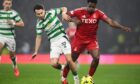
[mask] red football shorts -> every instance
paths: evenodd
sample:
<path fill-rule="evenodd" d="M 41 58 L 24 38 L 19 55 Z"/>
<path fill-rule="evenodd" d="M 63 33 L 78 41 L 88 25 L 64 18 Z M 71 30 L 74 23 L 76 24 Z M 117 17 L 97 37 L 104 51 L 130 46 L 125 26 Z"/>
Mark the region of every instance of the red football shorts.
<path fill-rule="evenodd" d="M 74 39 L 73 39 L 71 44 L 72 46 L 72 51 L 80 53 L 87 49 L 87 50 L 91 51 L 89 50 L 94 50 L 99 49 L 99 45 L 97 41 L 97 40 L 83 41 L 78 40 Z"/>

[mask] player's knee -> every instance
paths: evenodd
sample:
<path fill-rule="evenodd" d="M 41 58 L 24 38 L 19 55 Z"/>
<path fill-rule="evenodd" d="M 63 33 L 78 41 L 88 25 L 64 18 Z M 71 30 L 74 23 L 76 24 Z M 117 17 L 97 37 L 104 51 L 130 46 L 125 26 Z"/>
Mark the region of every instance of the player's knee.
<path fill-rule="evenodd" d="M 50 65 L 53 67 L 56 67 L 58 65 L 54 63 Z"/>
<path fill-rule="evenodd" d="M 67 59 L 67 63 L 69 64 L 69 63 L 73 62 L 72 59 Z"/>
<path fill-rule="evenodd" d="M 15 52 L 10 52 L 10 57 L 14 57 L 15 56 Z"/>
<path fill-rule="evenodd" d="M 100 56 L 99 54 L 95 54 L 97 55 L 92 55 L 92 58 L 95 60 L 99 60 Z"/>
<path fill-rule="evenodd" d="M 99 60 L 99 57 L 94 57 L 94 60 Z"/>
<path fill-rule="evenodd" d="M 53 61 L 52 60 L 51 65 L 52 67 L 56 67 L 57 66 L 57 62 Z"/>
<path fill-rule="evenodd" d="M 77 57 L 72 56 L 72 61 L 76 62 L 77 58 Z"/>
<path fill-rule="evenodd" d="M 72 59 L 75 63 L 78 58 L 80 53 L 76 52 L 73 52 L 72 55 Z"/>
<path fill-rule="evenodd" d="M 67 60 L 67 62 L 69 65 L 71 61 L 69 60 Z"/>
<path fill-rule="evenodd" d="M 58 62 L 58 59 L 56 58 L 51 58 L 51 64 L 53 67 L 57 66 Z"/>

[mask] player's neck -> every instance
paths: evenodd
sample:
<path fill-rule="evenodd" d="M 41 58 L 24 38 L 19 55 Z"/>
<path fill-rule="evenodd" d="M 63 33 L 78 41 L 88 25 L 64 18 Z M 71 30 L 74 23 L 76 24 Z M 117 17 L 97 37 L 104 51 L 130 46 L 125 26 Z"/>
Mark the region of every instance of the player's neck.
<path fill-rule="evenodd" d="M 92 15 L 95 11 L 90 12 L 89 10 L 88 13 L 90 15 Z"/>
<path fill-rule="evenodd" d="M 5 8 L 2 10 L 6 11 L 10 11 L 12 9 L 7 9 Z"/>
<path fill-rule="evenodd" d="M 94 13 L 97 9 L 95 8 L 93 12 L 92 10 L 92 12 L 88 10 L 88 8 L 85 9 L 90 15 Z"/>

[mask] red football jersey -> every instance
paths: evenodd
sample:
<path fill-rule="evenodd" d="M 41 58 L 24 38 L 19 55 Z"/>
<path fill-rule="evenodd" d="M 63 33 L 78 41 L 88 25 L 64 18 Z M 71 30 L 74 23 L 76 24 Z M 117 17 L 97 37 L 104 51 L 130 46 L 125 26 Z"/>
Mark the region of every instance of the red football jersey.
<path fill-rule="evenodd" d="M 101 10 L 97 9 L 95 9 L 94 13 L 90 14 L 88 12 L 86 9 L 87 8 L 80 8 L 73 11 L 70 11 L 69 15 L 72 17 L 76 17 L 78 19 L 83 23 L 79 25 L 78 24 L 75 36 L 77 39 L 87 41 L 91 40 L 95 40 L 96 39 L 96 35 L 98 27 L 99 20 L 105 20 L 107 17 Z"/>

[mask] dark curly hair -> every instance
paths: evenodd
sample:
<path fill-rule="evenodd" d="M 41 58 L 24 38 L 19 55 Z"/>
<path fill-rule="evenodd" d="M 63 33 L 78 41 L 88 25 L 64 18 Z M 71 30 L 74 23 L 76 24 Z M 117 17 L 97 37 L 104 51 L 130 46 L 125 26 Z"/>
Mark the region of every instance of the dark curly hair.
<path fill-rule="evenodd" d="M 38 4 L 34 6 L 33 11 L 35 12 L 36 9 L 44 9 L 44 6 L 42 4 Z"/>
<path fill-rule="evenodd" d="M 93 3 L 97 3 L 97 0 L 87 0 L 88 4 L 89 2 Z"/>

